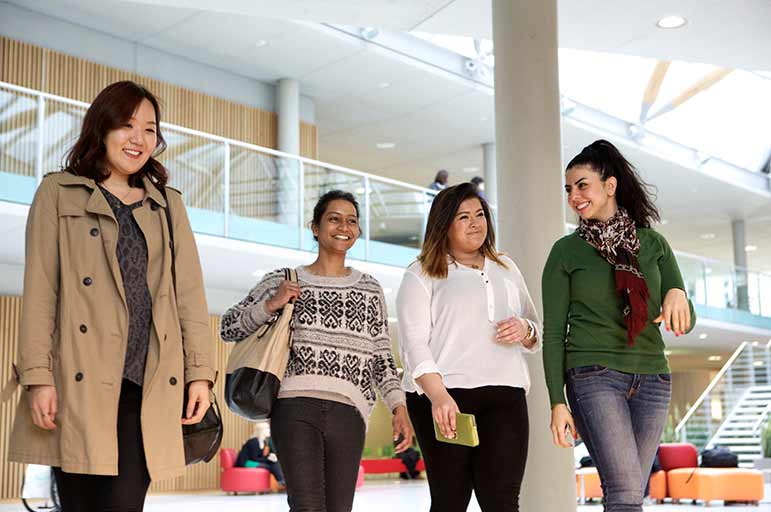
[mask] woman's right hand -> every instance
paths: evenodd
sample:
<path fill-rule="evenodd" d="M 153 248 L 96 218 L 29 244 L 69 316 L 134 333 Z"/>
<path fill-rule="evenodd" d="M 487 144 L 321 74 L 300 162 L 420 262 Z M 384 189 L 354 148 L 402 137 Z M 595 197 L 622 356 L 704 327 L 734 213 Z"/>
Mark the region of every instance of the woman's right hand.
<path fill-rule="evenodd" d="M 434 420 L 437 424 L 443 436 L 449 439 L 453 439 L 457 436 L 456 429 L 456 414 L 460 412 L 459 408 L 450 394 L 446 391 L 431 400 L 432 406 L 432 415 Z"/>
<path fill-rule="evenodd" d="M 557 404 L 552 408 L 551 421 L 551 429 L 553 437 L 553 443 L 557 446 L 565 448 L 573 447 L 574 445 L 568 437 L 566 431 L 568 428 L 576 440 L 580 437 L 575 425 L 574 420 L 571 413 L 568 409 L 566 404 Z"/>
<path fill-rule="evenodd" d="M 298 298 L 300 294 L 300 287 L 298 283 L 290 280 L 284 280 L 280 284 L 278 289 L 274 296 L 266 301 L 266 308 L 269 313 L 273 314 L 279 311 L 290 301 Z"/>
<path fill-rule="evenodd" d="M 28 401 L 33 423 L 41 429 L 52 430 L 56 429 L 55 418 L 58 411 L 57 405 L 57 393 L 54 385 L 34 385 L 29 387 L 28 394 Z"/>

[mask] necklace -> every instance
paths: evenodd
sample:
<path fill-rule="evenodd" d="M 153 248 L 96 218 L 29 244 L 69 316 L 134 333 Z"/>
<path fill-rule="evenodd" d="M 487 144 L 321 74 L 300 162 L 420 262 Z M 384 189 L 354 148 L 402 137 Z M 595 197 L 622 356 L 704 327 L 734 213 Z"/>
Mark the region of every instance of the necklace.
<path fill-rule="evenodd" d="M 121 202 L 125 202 L 125 200 L 132 192 L 133 188 L 129 185 L 129 186 L 126 192 L 121 195 L 120 195 L 116 193 L 112 190 L 110 190 L 116 187 L 113 185 L 108 186 L 106 183 L 102 185 L 108 190 L 108 191 L 121 200 Z"/>
<path fill-rule="evenodd" d="M 458 259 L 451 254 L 450 255 L 450 256 L 455 263 L 459 263 L 465 266 L 470 267 L 476 270 L 480 270 L 481 269 L 483 264 L 484 264 L 484 255 L 483 257 L 480 253 L 480 256 L 482 256 L 482 262 L 483 263 L 479 264 L 475 262 L 479 260 L 476 257 L 475 260 L 471 262 L 461 261 L 463 260 Z"/>

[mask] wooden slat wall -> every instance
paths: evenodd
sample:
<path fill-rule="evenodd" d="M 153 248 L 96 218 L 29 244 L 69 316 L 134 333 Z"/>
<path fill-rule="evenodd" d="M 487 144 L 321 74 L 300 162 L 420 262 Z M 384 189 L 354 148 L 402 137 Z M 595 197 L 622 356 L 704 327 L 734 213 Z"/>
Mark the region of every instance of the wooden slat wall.
<path fill-rule="evenodd" d="M 227 359 L 233 345 L 222 342 L 219 336 L 219 317 L 211 316 L 210 321 L 212 337 L 216 345 L 215 360 L 220 377 L 215 386 L 215 392 L 221 407 L 225 435 L 222 446 L 238 449 L 252 434 L 255 425 L 234 415 L 221 400 L 224 392 L 224 377 Z M 10 435 L 20 391 L 18 389 L 12 399 L 0 404 L 0 500 L 19 498 L 24 467 L 20 464 L 7 462 Z M 5 383 L 10 379 L 12 370 L 11 364 L 16 361 L 17 342 L 21 310 L 21 297 L 0 296 L 0 382 Z M 150 492 L 160 492 L 214 489 L 219 487 L 219 458 L 215 457 L 210 463 L 191 466 L 182 478 L 153 483 Z"/>

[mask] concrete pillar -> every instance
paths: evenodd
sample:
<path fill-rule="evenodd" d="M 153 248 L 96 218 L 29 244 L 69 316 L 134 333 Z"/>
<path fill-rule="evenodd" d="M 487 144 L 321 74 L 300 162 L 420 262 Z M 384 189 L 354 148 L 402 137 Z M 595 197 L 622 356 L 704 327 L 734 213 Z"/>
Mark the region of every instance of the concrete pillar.
<path fill-rule="evenodd" d="M 277 150 L 295 155 L 300 155 L 300 118 L 299 113 L 300 105 L 299 82 L 293 79 L 280 79 L 277 84 L 275 100 L 275 109 L 278 119 Z M 302 182 L 299 175 L 300 167 L 296 160 L 278 160 L 277 167 L 279 173 L 277 182 L 278 204 L 278 221 L 283 224 L 298 227 L 305 224 L 303 216 L 303 205 L 299 205 L 299 187 Z M 302 234 L 298 232 L 298 247 L 302 245 Z"/>
<path fill-rule="evenodd" d="M 506 199 L 499 202 L 500 248 L 512 256 L 521 270 L 536 305 L 542 312 L 540 283 L 543 267 L 553 243 L 564 233 L 565 214 L 564 181 L 561 152 L 560 100 L 558 78 L 558 63 L 557 0 L 493 0 L 493 25 L 495 56 L 495 98 L 497 177 L 499 196 Z M 530 430 L 529 454 L 521 496 L 521 510 L 526 511 L 576 511 L 573 450 L 557 448 L 552 443 L 550 429 L 550 408 L 540 353 L 528 358 L 532 386 L 528 399 Z"/>
<path fill-rule="evenodd" d="M 483 149 L 483 160 L 484 180 L 485 188 L 484 192 L 488 202 L 495 212 L 497 218 L 497 207 L 498 203 L 497 190 L 497 179 L 496 150 L 495 143 L 487 143 L 482 145 Z"/>
<path fill-rule="evenodd" d="M 749 311 L 748 276 L 746 269 L 748 269 L 746 247 L 747 243 L 746 236 L 746 224 L 744 219 L 732 220 L 731 226 L 732 228 L 734 263 L 736 268 L 735 279 L 736 307 L 741 310 Z"/>

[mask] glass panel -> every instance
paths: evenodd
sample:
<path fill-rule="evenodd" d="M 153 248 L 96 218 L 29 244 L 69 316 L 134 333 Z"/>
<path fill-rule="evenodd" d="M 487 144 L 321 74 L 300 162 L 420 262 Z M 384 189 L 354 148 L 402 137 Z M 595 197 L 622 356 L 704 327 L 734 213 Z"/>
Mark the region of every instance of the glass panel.
<path fill-rule="evenodd" d="M 230 209 L 228 237 L 272 245 L 294 248 L 299 248 L 299 204 L 298 189 L 299 166 L 297 160 L 278 157 L 246 148 L 230 145 Z"/>
<path fill-rule="evenodd" d="M 705 266 L 706 280 L 707 284 L 706 289 L 707 296 L 706 305 L 718 308 L 728 308 L 735 309 L 737 306 L 733 271 L 733 267 L 726 264 L 711 262 L 706 262 Z"/>
<path fill-rule="evenodd" d="M 36 128 L 37 110 L 37 97 L 4 89 L 0 89 L 0 199 L 15 202 L 30 203 L 37 185 L 35 177 L 35 163 L 38 133 Z"/>
<path fill-rule="evenodd" d="M 199 233 L 224 236 L 224 213 L 223 200 L 224 196 L 223 175 L 225 156 L 225 145 L 219 142 L 166 128 L 162 133 L 169 147 L 158 158 L 166 167 L 169 173 L 169 185 L 180 190 L 183 194 L 192 229 Z"/>
<path fill-rule="evenodd" d="M 371 210 L 370 225 L 370 245 L 369 260 L 385 264 L 405 266 L 415 259 L 421 246 L 423 233 L 423 220 L 430 205 L 422 192 L 391 184 L 370 180 L 370 206 Z"/>
<path fill-rule="evenodd" d="M 303 246 L 305 250 L 315 251 L 317 246 L 309 226 L 313 216 L 313 210 L 319 198 L 325 193 L 331 190 L 337 189 L 352 193 L 359 203 L 360 213 L 360 224 L 362 232 L 359 239 L 348 253 L 348 257 L 365 260 L 365 241 L 364 237 L 365 215 L 365 185 L 364 178 L 359 176 L 332 170 L 318 165 L 305 164 L 304 187 L 304 223 Z"/>
<path fill-rule="evenodd" d="M 86 110 L 85 108 L 46 99 L 45 108 L 45 118 L 43 130 L 43 173 L 54 171 L 64 167 L 67 154 L 78 139 L 81 129 Z"/>
<path fill-rule="evenodd" d="M 688 296 L 695 304 L 706 304 L 706 292 L 704 276 L 704 265 L 701 260 L 680 254 L 677 257 L 678 265 L 680 269 Z"/>
<path fill-rule="evenodd" d="M 759 293 L 758 291 L 759 298 L 761 316 L 771 317 L 771 275 L 767 274 L 761 274 L 759 280 Z"/>

